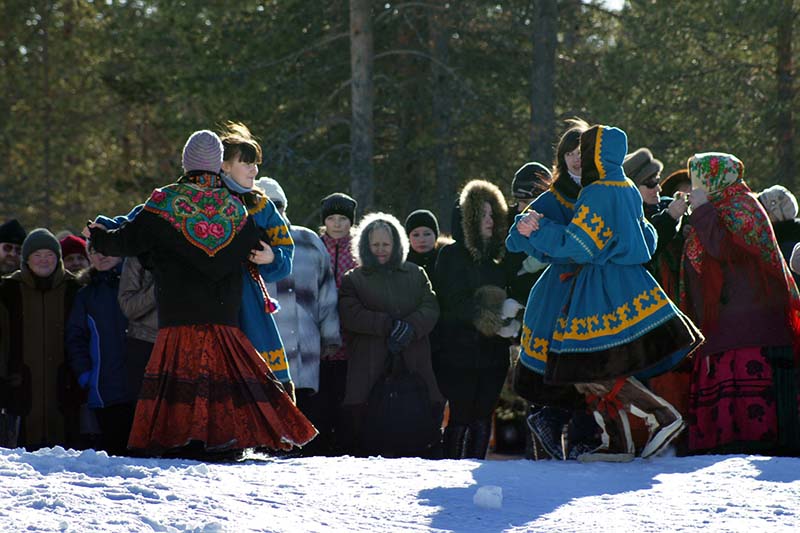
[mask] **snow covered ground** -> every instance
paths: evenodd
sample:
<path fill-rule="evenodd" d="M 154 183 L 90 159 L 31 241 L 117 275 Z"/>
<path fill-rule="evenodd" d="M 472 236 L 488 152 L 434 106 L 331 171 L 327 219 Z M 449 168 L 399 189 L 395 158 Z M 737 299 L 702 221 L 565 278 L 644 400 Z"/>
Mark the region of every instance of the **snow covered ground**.
<path fill-rule="evenodd" d="M 753 533 L 800 530 L 800 459 L 745 456 L 664 457 L 621 464 L 513 460 L 507 461 L 429 461 L 417 459 L 304 458 L 284 459 L 255 456 L 242 463 L 208 464 L 194 461 L 117 458 L 93 451 L 80 452 L 48 449 L 33 453 L 0 448 L 0 531 L 158 532 L 375 532 L 420 531 L 491 532 L 554 531 L 559 532 L 738 531 Z M 500 487 L 503 502 L 475 495 L 496 491 Z"/>

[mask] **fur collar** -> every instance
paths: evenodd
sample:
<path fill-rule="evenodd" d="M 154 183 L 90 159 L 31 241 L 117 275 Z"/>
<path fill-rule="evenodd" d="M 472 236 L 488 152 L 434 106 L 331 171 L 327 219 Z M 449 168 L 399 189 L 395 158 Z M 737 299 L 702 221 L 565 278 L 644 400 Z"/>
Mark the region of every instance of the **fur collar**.
<path fill-rule="evenodd" d="M 472 180 L 463 189 L 460 196 L 461 224 L 463 232 L 463 244 L 477 263 L 486 260 L 500 261 L 504 255 L 505 249 L 504 243 L 508 230 L 508 209 L 504 198 L 499 188 L 490 182 L 482 180 Z M 494 223 L 492 235 L 486 244 L 481 237 L 480 226 L 484 203 L 489 203 L 492 209 L 492 216 Z"/>

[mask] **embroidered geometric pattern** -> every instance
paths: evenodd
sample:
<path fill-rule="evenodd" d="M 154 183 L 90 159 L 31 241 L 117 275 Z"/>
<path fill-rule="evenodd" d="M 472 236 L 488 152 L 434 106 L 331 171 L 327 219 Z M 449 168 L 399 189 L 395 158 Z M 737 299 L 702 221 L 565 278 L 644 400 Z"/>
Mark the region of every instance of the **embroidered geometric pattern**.
<path fill-rule="evenodd" d="M 288 369 L 288 361 L 284 350 L 282 347 L 278 349 L 265 352 L 261 352 L 260 354 L 262 358 L 267 364 L 273 372 L 284 370 Z"/>
<path fill-rule="evenodd" d="M 632 301 L 619 306 L 614 312 L 602 314 L 602 318 L 596 314 L 581 318 L 571 318 L 569 325 L 564 317 L 558 319 L 553 339 L 558 341 L 569 340 L 588 340 L 615 334 L 635 325 L 661 309 L 669 305 L 669 300 L 659 285 L 634 297 Z"/>
<path fill-rule="evenodd" d="M 601 251 L 614 234 L 610 227 L 608 228 L 602 218 L 596 213 L 589 218 L 590 210 L 588 205 L 584 205 L 579 208 L 577 215 L 571 222 L 588 234 L 599 250 Z M 590 221 L 587 223 L 587 217 Z"/>
<path fill-rule="evenodd" d="M 601 152 L 604 129 L 602 127 L 597 130 L 597 135 L 594 158 L 595 160 L 595 165 L 598 171 L 599 175 L 599 180 L 603 180 L 606 174 L 606 171 L 603 165 L 601 157 Z"/>
<path fill-rule="evenodd" d="M 559 203 L 570 209 L 574 209 L 574 202 L 571 202 L 564 197 L 555 187 L 556 186 L 551 185 L 549 189 Z"/>
<path fill-rule="evenodd" d="M 188 242 L 204 251 L 207 255 L 212 256 L 228 245 L 245 224 L 247 220 L 247 213 L 242 203 L 225 189 L 219 188 L 212 189 L 200 187 L 191 183 L 178 183 L 154 190 L 144 207 L 146 211 L 154 213 L 167 221 L 186 238 Z"/>
<path fill-rule="evenodd" d="M 625 187 L 630 187 L 634 188 L 637 186 L 628 178 L 626 178 L 625 181 L 601 181 L 595 182 L 595 184 L 600 185 L 606 186 Z"/>
<path fill-rule="evenodd" d="M 290 246 L 294 244 L 293 240 L 286 225 L 281 225 L 265 229 L 268 237 L 268 243 L 273 246 Z"/>
<path fill-rule="evenodd" d="M 549 340 L 537 337 L 533 337 L 532 331 L 527 326 L 523 325 L 522 333 L 520 343 L 525 354 L 532 358 L 543 362 L 547 362 L 547 353 L 549 345 Z"/>

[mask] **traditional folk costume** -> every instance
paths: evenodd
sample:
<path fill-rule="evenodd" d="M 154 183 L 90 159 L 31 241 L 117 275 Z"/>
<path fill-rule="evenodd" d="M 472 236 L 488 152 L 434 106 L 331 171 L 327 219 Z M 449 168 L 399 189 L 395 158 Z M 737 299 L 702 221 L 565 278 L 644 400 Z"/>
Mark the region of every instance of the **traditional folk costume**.
<path fill-rule="evenodd" d="M 305 444 L 316 435 L 315 429 L 293 404 L 249 340 L 240 329 L 239 313 L 242 300 L 242 262 L 263 236 L 239 199 L 223 186 L 218 172 L 222 157 L 222 145 L 214 133 L 205 131 L 192 134 L 184 150 L 184 164 L 187 174 L 178 182 L 154 191 L 139 214 L 116 230 L 91 229 L 91 244 L 104 255 L 128 256 L 151 252 L 158 295 L 159 334 L 144 377 L 128 446 L 133 449 L 158 454 L 200 443 L 205 452 L 234 450 L 255 447 L 286 449 Z"/>
<path fill-rule="evenodd" d="M 268 294 L 266 283 L 277 282 L 291 273 L 294 250 L 294 243 L 286 223 L 277 211 L 272 201 L 260 189 L 254 189 L 242 195 L 248 212 L 259 229 L 263 231 L 262 239 L 271 247 L 275 255 L 274 261 L 267 265 L 259 265 L 249 262 L 244 266 L 244 283 L 240 316 L 241 328 L 269 366 L 274 375 L 286 386 L 292 383 L 288 361 L 278 329 L 273 316 L 280 309 L 277 301 Z"/>
<path fill-rule="evenodd" d="M 519 395 L 532 403 L 532 412 L 527 418 L 527 424 L 549 456 L 564 460 L 566 451 L 562 444 L 563 425 L 569 424 L 569 452 L 577 454 L 579 450 L 591 449 L 596 446 L 587 443 L 594 440 L 595 424 L 583 414 L 585 407 L 584 395 L 579 393 L 573 385 L 550 385 L 544 383 L 543 374 L 531 369 L 521 361 L 513 366 L 513 387 Z M 532 246 L 529 241 L 516 231 L 510 231 L 506 243 L 507 249 L 512 252 L 522 251 L 532 260 L 547 265 L 539 278 L 544 278 L 536 292 L 529 291 L 526 307 L 525 323 L 522 328 L 520 358 L 530 358 L 534 350 L 532 339 L 541 337 L 554 329 L 558 310 L 557 306 L 571 286 L 566 282 L 579 266 L 572 261 L 552 258 Z M 573 217 L 575 203 L 580 192 L 580 186 L 570 174 L 563 173 L 540 195 L 527 207 L 523 214 L 533 210 L 560 224 L 567 225 Z M 529 364 L 537 364 L 535 360 Z"/>
<path fill-rule="evenodd" d="M 694 188 L 706 189 L 709 201 L 693 210 L 690 218 L 691 229 L 686 241 L 681 273 L 682 303 L 703 329 L 708 341 L 695 356 L 690 391 L 689 450 L 722 453 L 747 453 L 796 454 L 800 449 L 796 376 L 800 335 L 800 300 L 795 282 L 782 256 L 766 212 L 743 180 L 744 166 L 735 156 L 721 153 L 696 154 L 688 162 Z"/>
<path fill-rule="evenodd" d="M 268 365 L 275 376 L 287 390 L 294 390 L 288 361 L 278 329 L 273 316 L 280 308 L 276 300 L 269 295 L 265 284 L 275 282 L 284 278 L 291 272 L 294 249 L 294 244 L 286 224 L 271 201 L 258 189 L 242 190 L 238 196 L 246 205 L 247 211 L 254 221 L 258 229 L 263 232 L 260 238 L 271 247 L 275 255 L 274 261 L 266 265 L 257 265 L 251 262 L 246 262 L 242 264 L 243 287 L 240 315 L 240 327 Z M 116 229 L 124 222 L 129 222 L 139 214 L 143 206 L 137 206 L 128 215 L 111 218 L 101 216 L 96 219 L 108 229 Z M 223 176 L 223 182 L 230 187 L 235 183 Z"/>
<path fill-rule="evenodd" d="M 684 428 L 681 417 L 671 406 L 642 386 L 633 376 L 649 377 L 669 370 L 702 342 L 702 337 L 691 322 L 677 308 L 643 266 L 651 257 L 656 245 L 656 231 L 644 217 L 641 196 L 636 187 L 624 174 L 621 165 L 627 150 L 627 136 L 620 129 L 597 125 L 581 135 L 582 187 L 575 206 L 573 218 L 566 225 L 544 218 L 539 223 L 540 227 L 526 239 L 530 247 L 554 261 L 573 261 L 577 266 L 559 277 L 570 288 L 553 290 L 554 283 L 543 276 L 530 294 L 538 305 L 526 309 L 523 349 L 520 361 L 528 369 L 541 374 L 548 384 L 597 384 L 592 390 L 606 392 L 596 399 L 599 414 L 595 417 L 604 428 L 610 429 L 608 422 L 622 406 L 647 420 L 652 433 L 641 455 L 647 456 L 658 452 Z M 512 243 L 522 237 L 514 225 Z M 632 443 L 626 446 L 632 452 Z"/>

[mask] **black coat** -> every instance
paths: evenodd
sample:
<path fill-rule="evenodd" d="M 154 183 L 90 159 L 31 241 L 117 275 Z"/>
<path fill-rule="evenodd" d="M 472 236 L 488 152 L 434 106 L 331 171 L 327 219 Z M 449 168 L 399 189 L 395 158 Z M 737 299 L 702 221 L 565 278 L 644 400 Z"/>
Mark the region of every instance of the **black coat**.
<path fill-rule="evenodd" d="M 93 228 L 91 239 L 94 248 L 106 255 L 119 256 L 131 256 L 150 251 L 154 267 L 153 271 L 157 290 L 159 328 L 165 327 L 200 324 L 239 325 L 238 316 L 242 298 L 243 264 L 252 249 L 258 245 L 259 231 L 252 218 L 248 217 L 246 224 L 225 247 L 212 256 L 188 242 L 184 236 L 165 220 L 154 213 L 142 211 L 136 218 L 117 229 L 106 232 Z"/>

